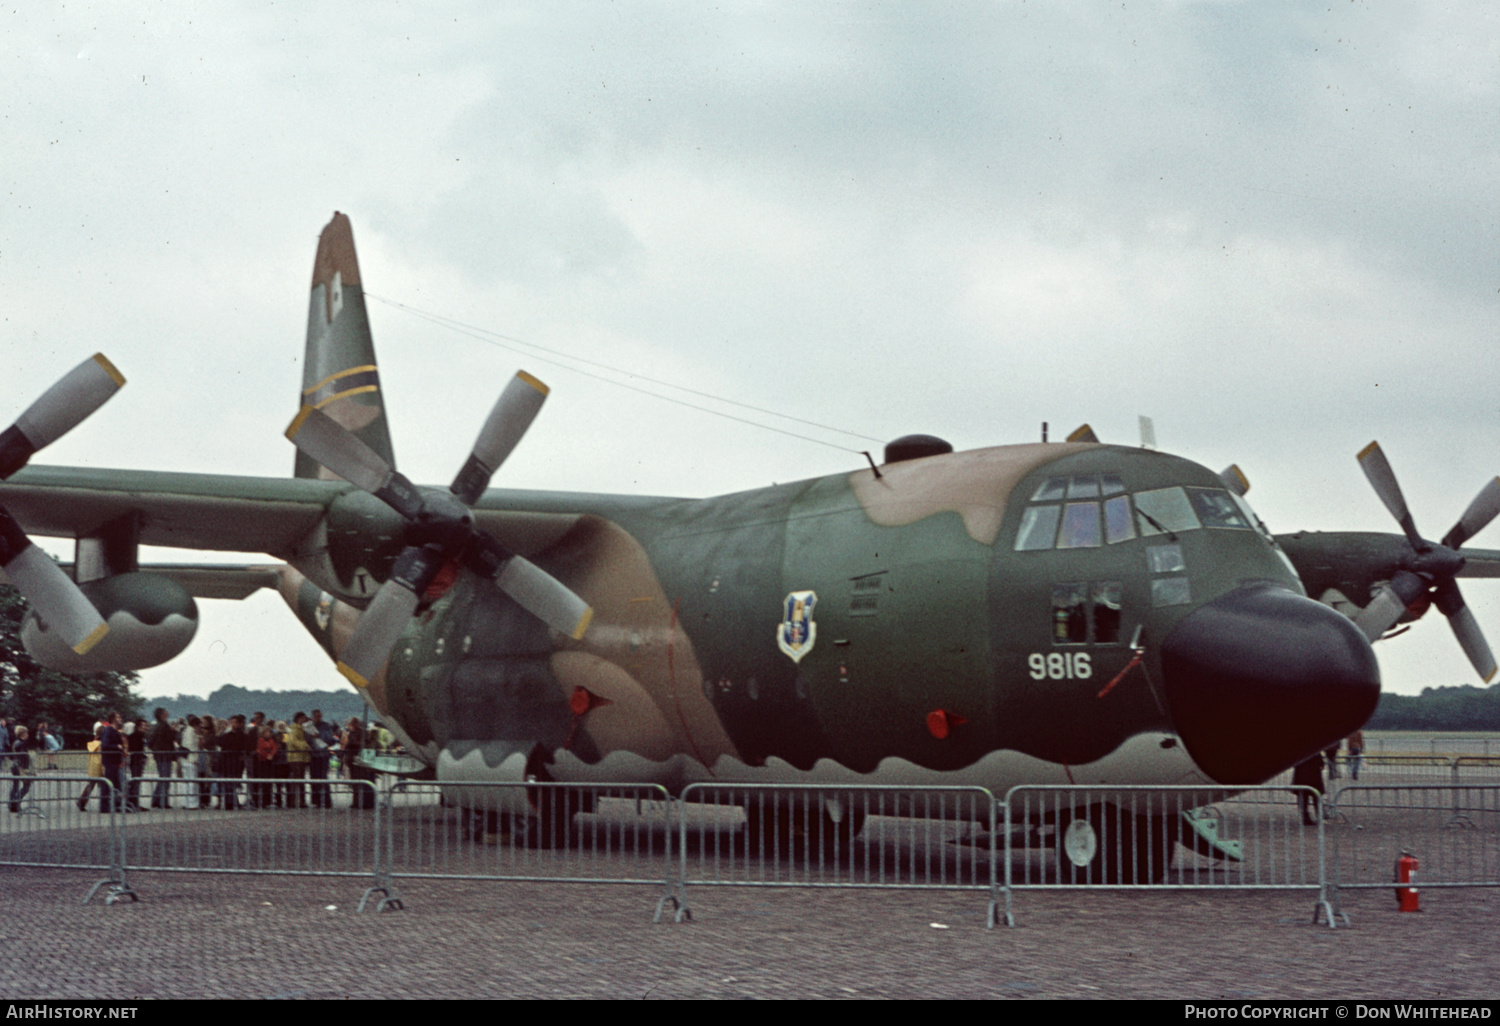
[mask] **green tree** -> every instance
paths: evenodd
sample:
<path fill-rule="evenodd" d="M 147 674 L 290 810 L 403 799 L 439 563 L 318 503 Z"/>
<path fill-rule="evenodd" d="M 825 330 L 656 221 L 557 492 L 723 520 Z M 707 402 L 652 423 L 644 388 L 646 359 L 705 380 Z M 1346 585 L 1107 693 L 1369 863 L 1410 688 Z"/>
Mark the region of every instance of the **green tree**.
<path fill-rule="evenodd" d="M 26 602 L 12 586 L 0 586 L 0 715 L 33 727 L 40 719 L 61 727 L 66 747 L 82 747 L 92 735 L 93 724 L 102 714 L 115 709 L 128 718 L 137 715 L 143 700 L 131 689 L 139 682 L 138 674 L 127 672 L 105 672 L 71 675 L 45 668 L 27 653 L 20 640 L 20 628 L 27 610 Z"/>

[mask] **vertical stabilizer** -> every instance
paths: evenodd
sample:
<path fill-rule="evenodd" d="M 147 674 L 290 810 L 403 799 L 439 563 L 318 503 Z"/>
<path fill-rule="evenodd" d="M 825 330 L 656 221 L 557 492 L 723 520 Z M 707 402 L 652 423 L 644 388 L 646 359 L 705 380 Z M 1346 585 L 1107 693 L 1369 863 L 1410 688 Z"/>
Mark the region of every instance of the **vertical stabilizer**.
<path fill-rule="evenodd" d="M 394 459 L 349 218 L 338 211 L 320 235 L 312 280 L 302 388 L 298 404 L 315 406 L 359 438 L 394 467 Z M 296 455 L 295 475 L 300 478 L 337 478 L 300 451 Z"/>

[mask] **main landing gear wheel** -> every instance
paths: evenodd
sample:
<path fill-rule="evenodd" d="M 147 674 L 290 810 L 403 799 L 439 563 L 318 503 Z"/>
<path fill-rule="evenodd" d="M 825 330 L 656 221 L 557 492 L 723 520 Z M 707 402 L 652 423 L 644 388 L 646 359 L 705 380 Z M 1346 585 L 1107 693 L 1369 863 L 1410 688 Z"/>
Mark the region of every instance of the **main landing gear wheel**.
<path fill-rule="evenodd" d="M 569 788 L 549 787 L 528 787 L 526 791 L 530 812 L 524 815 L 512 815 L 510 827 L 513 843 L 519 846 L 540 849 L 569 848 L 575 837 L 575 818 L 579 813 L 594 811 L 590 796 L 580 791 Z"/>
<path fill-rule="evenodd" d="M 812 797 L 804 801 L 795 801 L 785 795 L 771 793 L 752 796 L 745 807 L 746 818 L 745 839 L 747 854 L 772 854 L 802 858 L 842 858 L 849 852 L 852 842 L 863 827 L 866 812 L 855 804 L 858 796 Z"/>
<path fill-rule="evenodd" d="M 1137 884 L 1160 883 L 1165 879 L 1177 838 L 1177 824 L 1172 818 L 1133 813 L 1115 805 L 1093 805 L 1059 820 L 1056 837 L 1059 883 Z"/>

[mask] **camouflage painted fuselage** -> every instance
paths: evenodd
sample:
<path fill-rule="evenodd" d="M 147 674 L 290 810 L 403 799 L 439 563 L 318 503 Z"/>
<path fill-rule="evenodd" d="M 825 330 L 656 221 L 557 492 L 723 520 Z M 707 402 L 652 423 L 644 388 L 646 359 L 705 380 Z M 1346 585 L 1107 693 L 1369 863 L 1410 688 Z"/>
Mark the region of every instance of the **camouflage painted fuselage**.
<path fill-rule="evenodd" d="M 370 698 L 446 779 L 519 779 L 527 773 L 558 779 L 653 779 L 674 787 L 698 779 L 966 782 L 1001 787 L 1023 782 L 1186 782 L 1206 779 L 1180 743 L 1164 687 L 1161 642 L 1192 612 L 1248 583 L 1267 582 L 1300 596 L 1299 580 L 1262 529 L 1201 527 L 1160 533 L 1139 519 L 1117 539 L 1070 547 L 1017 548 L 1023 516 L 1049 481 L 1116 478 L 1128 495 L 1181 486 L 1224 492 L 1217 476 L 1196 464 L 1152 451 L 1094 444 L 1036 444 L 940 455 L 797 483 L 703 500 L 491 491 L 475 512 L 485 529 L 556 576 L 594 606 L 596 620 L 581 643 L 558 636 L 487 583 L 466 574 L 412 623 Z M 346 641 L 356 614 L 327 591 L 357 601 L 360 576 L 382 578 L 398 531 L 378 505 L 351 494 L 348 510 L 335 503 L 329 523 L 356 523 L 328 535 L 366 541 L 304 553 L 283 591 L 332 654 Z M 800 638 L 785 646 L 790 597 L 816 596 Z M 1165 604 L 1154 581 L 1180 581 Z M 1168 563 L 1148 550 L 1171 547 Z M 1136 666 L 1132 640 L 1145 651 Z"/>

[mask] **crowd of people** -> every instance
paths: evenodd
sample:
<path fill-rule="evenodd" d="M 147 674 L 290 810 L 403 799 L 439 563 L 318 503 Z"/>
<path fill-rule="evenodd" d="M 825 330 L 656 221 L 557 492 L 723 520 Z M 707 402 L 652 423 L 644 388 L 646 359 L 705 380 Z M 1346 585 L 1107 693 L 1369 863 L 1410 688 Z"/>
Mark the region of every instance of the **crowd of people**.
<path fill-rule="evenodd" d="M 89 781 L 76 801 L 83 812 L 93 791 L 99 790 L 99 813 L 107 812 L 111 805 L 124 812 L 141 812 L 148 755 L 154 763 L 155 778 L 148 801 L 151 809 L 193 808 L 248 809 L 332 808 L 331 778 L 374 781 L 374 773 L 358 762 L 364 751 L 390 751 L 395 739 L 380 723 L 367 728 L 354 716 L 342 728 L 323 719 L 321 711 L 297 712 L 290 721 L 270 721 L 262 712 L 217 719 L 207 714 L 171 721 L 165 708 L 156 708 L 152 722 L 138 718 L 127 723 L 117 711 L 105 715 L 94 726 L 94 738 L 87 744 Z M 45 768 L 56 769 L 55 754 L 63 749 L 61 737 L 43 720 L 34 731 L 0 718 L 0 751 L 7 759 L 12 779 L 9 810 L 18 814 L 30 790 L 37 760 L 48 760 Z M 353 791 L 355 807 L 373 806 L 373 790 L 361 787 Z"/>

